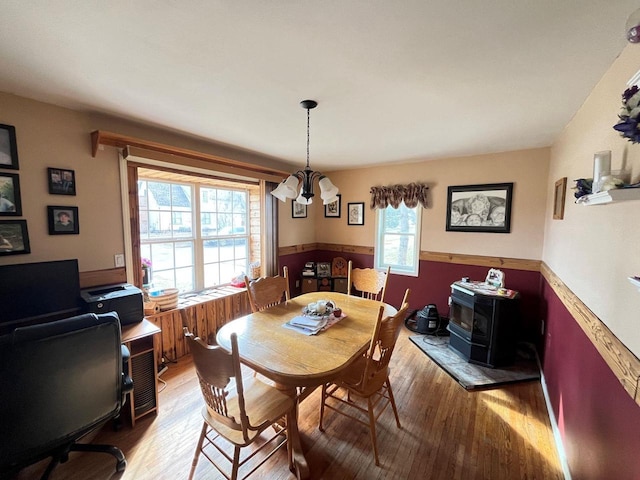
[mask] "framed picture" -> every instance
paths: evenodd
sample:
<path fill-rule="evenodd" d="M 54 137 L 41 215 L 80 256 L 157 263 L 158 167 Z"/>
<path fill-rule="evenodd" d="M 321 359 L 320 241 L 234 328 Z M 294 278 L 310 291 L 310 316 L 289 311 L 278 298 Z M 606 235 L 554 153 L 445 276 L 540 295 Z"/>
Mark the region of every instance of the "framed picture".
<path fill-rule="evenodd" d="M 566 176 L 555 182 L 554 198 L 553 219 L 563 219 L 564 215 L 564 209 L 566 192 L 567 178 Z"/>
<path fill-rule="evenodd" d="M 0 172 L 0 216 L 22 216 L 20 193 L 19 174 L 14 174 Z"/>
<path fill-rule="evenodd" d="M 15 127 L 8 125 L 0 124 L 0 168 L 7 169 L 19 169 L 17 149 L 16 136 Z"/>
<path fill-rule="evenodd" d="M 505 233 L 510 233 L 510 221 L 513 183 L 472 185 L 462 186 L 448 186 L 446 231 Z"/>
<path fill-rule="evenodd" d="M 50 235 L 71 234 L 79 234 L 79 230 L 78 207 L 62 206 L 48 206 L 48 217 L 49 233 Z"/>
<path fill-rule="evenodd" d="M 26 220 L 0 220 L 0 256 L 19 254 L 26 254 L 30 253 L 30 247 Z"/>
<path fill-rule="evenodd" d="M 307 216 L 307 205 L 301 204 L 294 200 L 292 200 L 292 217 L 295 218 L 306 218 Z"/>
<path fill-rule="evenodd" d="M 356 202 L 354 203 L 348 203 L 348 225 L 364 225 L 364 202 Z"/>
<path fill-rule="evenodd" d="M 49 192 L 50 194 L 65 195 L 76 195 L 75 171 L 71 170 L 52 168 L 48 168 L 48 178 Z"/>
<path fill-rule="evenodd" d="M 329 262 L 318 262 L 316 265 L 316 275 L 320 278 L 331 277 L 331 263 Z"/>
<path fill-rule="evenodd" d="M 334 201 L 325 205 L 325 209 L 324 216 L 327 217 L 339 218 L 341 215 L 341 194 L 337 194 L 337 200 Z"/>

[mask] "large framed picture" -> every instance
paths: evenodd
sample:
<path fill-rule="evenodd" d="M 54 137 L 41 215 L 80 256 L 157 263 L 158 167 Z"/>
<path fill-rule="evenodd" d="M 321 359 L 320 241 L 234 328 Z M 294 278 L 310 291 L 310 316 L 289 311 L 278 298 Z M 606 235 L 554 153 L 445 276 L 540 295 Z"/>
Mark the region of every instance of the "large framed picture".
<path fill-rule="evenodd" d="M 364 202 L 356 202 L 354 203 L 348 203 L 348 225 L 364 225 Z"/>
<path fill-rule="evenodd" d="M 7 169 L 19 169 L 15 126 L 0 124 L 0 168 Z"/>
<path fill-rule="evenodd" d="M 0 220 L 0 256 L 20 254 L 26 254 L 30 253 L 30 247 L 26 220 Z"/>
<path fill-rule="evenodd" d="M 20 193 L 19 174 L 14 174 L 0 172 L 0 216 L 22 216 Z"/>
<path fill-rule="evenodd" d="M 307 216 L 307 205 L 301 204 L 294 200 L 292 200 L 292 218 L 306 218 Z"/>
<path fill-rule="evenodd" d="M 78 207 L 68 206 L 48 206 L 48 217 L 49 235 L 75 234 L 79 234 L 79 230 Z"/>
<path fill-rule="evenodd" d="M 337 199 L 334 201 L 325 205 L 325 209 L 324 216 L 327 217 L 339 218 L 341 214 L 341 194 L 337 194 Z"/>
<path fill-rule="evenodd" d="M 71 170 L 55 168 L 48 168 L 48 178 L 49 192 L 50 194 L 65 195 L 76 195 L 75 171 Z"/>
<path fill-rule="evenodd" d="M 503 183 L 499 184 L 490 184 L 459 186 L 448 186 L 446 227 L 447 231 L 505 233 L 510 233 L 510 223 L 513 183 Z"/>

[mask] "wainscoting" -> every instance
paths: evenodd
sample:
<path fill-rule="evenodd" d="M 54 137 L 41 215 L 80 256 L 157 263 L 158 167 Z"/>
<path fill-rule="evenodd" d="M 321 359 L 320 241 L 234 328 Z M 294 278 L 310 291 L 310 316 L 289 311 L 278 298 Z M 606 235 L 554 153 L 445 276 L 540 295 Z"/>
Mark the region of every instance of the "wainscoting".
<path fill-rule="evenodd" d="M 162 356 L 170 361 L 176 360 L 189 353 L 186 344 L 183 332 L 182 310 L 186 313 L 187 321 L 190 331 L 204 339 L 211 344 L 215 343 L 215 335 L 220 327 L 232 320 L 251 313 L 251 309 L 245 288 L 221 287 L 199 295 L 180 300 L 178 308 L 145 317 L 163 330 L 160 336 L 161 344 L 158 349 Z"/>

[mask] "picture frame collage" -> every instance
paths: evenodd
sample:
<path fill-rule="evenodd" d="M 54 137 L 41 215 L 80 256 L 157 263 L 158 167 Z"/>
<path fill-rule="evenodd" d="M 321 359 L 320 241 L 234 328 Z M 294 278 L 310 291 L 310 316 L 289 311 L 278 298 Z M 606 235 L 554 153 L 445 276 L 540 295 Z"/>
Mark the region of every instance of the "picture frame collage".
<path fill-rule="evenodd" d="M 50 206 L 47 206 L 47 218 L 49 235 L 70 235 L 79 234 L 79 210 L 77 206 L 62 205 Z M 75 171 L 69 169 L 49 167 L 47 171 L 49 194 L 55 195 L 76 196 L 76 184 Z"/>
<path fill-rule="evenodd" d="M 347 204 L 347 225 L 353 225 L 360 226 L 364 225 L 364 202 L 351 202 Z M 324 205 L 324 218 L 341 218 L 342 202 L 341 194 L 337 194 L 337 198 L 334 202 Z M 292 199 L 292 218 L 307 218 L 307 205 L 301 204 Z"/>
<path fill-rule="evenodd" d="M 3 218 L 6 217 L 23 217 L 23 209 L 20 182 L 16 127 L 11 125 L 0 124 L 0 256 L 32 253 L 31 249 L 27 224 L 27 220 L 22 218 Z M 69 205 L 62 206 L 47 206 L 47 219 L 50 235 L 79 234 L 78 207 Z M 76 182 L 74 170 L 53 167 L 47 169 L 48 193 L 54 195 L 76 196 Z"/>
<path fill-rule="evenodd" d="M 1 217 L 22 217 L 22 208 L 19 173 L 11 172 L 19 170 L 19 162 L 15 126 L 0 124 L 0 256 L 23 254 L 27 254 L 31 252 L 26 219 L 5 219 Z"/>

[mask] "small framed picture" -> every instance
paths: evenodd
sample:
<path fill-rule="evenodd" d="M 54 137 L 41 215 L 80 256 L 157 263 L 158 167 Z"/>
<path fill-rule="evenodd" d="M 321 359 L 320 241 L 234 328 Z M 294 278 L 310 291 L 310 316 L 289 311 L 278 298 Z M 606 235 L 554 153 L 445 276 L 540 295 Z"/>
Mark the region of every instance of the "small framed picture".
<path fill-rule="evenodd" d="M 307 216 L 307 205 L 301 204 L 294 200 L 292 200 L 292 217 L 295 218 L 306 218 Z"/>
<path fill-rule="evenodd" d="M 0 172 L 0 216 L 22 216 L 20 193 L 19 175 Z"/>
<path fill-rule="evenodd" d="M 19 169 L 15 126 L 0 124 L 0 168 L 7 169 Z"/>
<path fill-rule="evenodd" d="M 339 218 L 341 215 L 341 194 L 337 194 L 337 199 L 334 201 L 325 205 L 325 209 L 324 216 L 327 217 Z"/>
<path fill-rule="evenodd" d="M 26 254 L 30 253 L 30 247 L 26 220 L 0 220 L 0 256 L 19 254 Z"/>
<path fill-rule="evenodd" d="M 331 275 L 331 263 L 329 262 L 318 262 L 316 265 L 316 273 L 317 277 L 321 278 L 330 277 Z"/>
<path fill-rule="evenodd" d="M 48 168 L 48 177 L 49 193 L 59 195 L 76 195 L 75 171 L 71 170 L 55 168 Z"/>
<path fill-rule="evenodd" d="M 564 177 L 555 182 L 554 199 L 553 219 L 563 219 L 564 215 L 564 208 L 566 196 L 567 177 Z"/>
<path fill-rule="evenodd" d="M 348 203 L 348 225 L 364 225 L 364 202 L 356 202 L 354 203 Z"/>
<path fill-rule="evenodd" d="M 49 233 L 50 235 L 71 234 L 79 234 L 79 230 L 78 207 L 62 206 L 48 206 L 48 217 Z"/>

